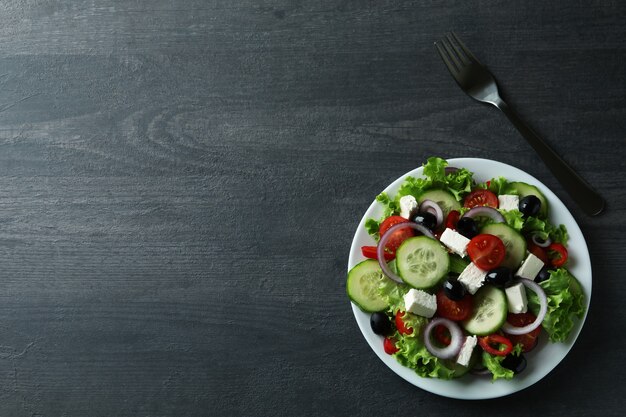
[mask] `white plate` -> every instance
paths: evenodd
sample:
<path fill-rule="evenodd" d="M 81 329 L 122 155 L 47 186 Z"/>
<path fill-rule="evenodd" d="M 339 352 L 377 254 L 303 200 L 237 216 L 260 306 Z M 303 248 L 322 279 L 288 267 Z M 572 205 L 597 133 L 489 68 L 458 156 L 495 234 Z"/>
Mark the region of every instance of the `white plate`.
<path fill-rule="evenodd" d="M 554 224 L 564 224 L 567 228 L 570 239 L 568 243 L 569 260 L 568 268 L 579 280 L 584 290 L 587 307 L 583 320 L 575 320 L 575 325 L 566 343 L 551 343 L 547 341 L 547 335 L 542 331 L 539 345 L 532 351 L 526 355 L 528 362 L 526 370 L 510 380 L 500 379 L 492 383 L 490 377 L 478 377 L 470 375 L 454 380 L 441 380 L 421 377 L 412 370 L 401 365 L 391 356 L 386 354 L 383 349 L 383 339 L 372 331 L 369 322 L 370 315 L 362 311 L 352 303 L 352 308 L 360 330 L 372 349 L 381 360 L 398 375 L 414 385 L 427 391 L 447 397 L 462 399 L 484 399 L 500 397 L 517 392 L 537 382 L 554 369 L 569 352 L 580 332 L 588 311 L 592 288 L 591 264 L 587 246 L 581 231 L 570 212 L 552 191 L 535 178 L 519 169 L 503 163 L 485 159 L 467 158 L 448 159 L 449 166 L 464 167 L 474 173 L 474 177 L 477 182 L 483 182 L 494 177 L 502 176 L 512 181 L 521 181 L 537 186 L 548 200 L 550 209 L 549 220 Z M 359 224 L 352 243 L 349 259 L 349 270 L 364 259 L 359 248 L 365 245 L 375 245 L 373 238 L 369 236 L 364 227 L 365 221 L 369 218 L 381 218 L 383 209 L 375 200 L 368 209 Z M 406 176 L 422 177 L 423 166 L 406 174 L 389 185 L 384 191 L 393 196 Z"/>

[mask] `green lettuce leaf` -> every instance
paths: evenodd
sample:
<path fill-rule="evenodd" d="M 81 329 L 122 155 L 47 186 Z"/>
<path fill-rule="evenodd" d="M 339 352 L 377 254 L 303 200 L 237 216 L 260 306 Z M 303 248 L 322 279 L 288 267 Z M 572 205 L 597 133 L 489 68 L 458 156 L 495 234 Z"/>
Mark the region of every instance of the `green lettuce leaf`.
<path fill-rule="evenodd" d="M 454 375 L 454 369 L 448 368 L 444 361 L 432 355 L 425 347 L 420 337 L 407 337 L 396 332 L 396 347 L 400 350 L 393 355 L 402 365 L 412 369 L 419 375 L 423 377 L 427 377 L 443 379 L 452 379 Z M 428 319 L 421 317 L 425 325 Z M 414 335 L 422 332 L 416 332 L 414 327 Z"/>
<path fill-rule="evenodd" d="M 512 379 L 515 375 L 513 371 L 503 367 L 501 363 L 505 358 L 507 356 L 500 356 L 492 355 L 484 351 L 483 350 L 482 357 L 482 361 L 483 365 L 492 373 L 492 381 L 502 378 L 507 379 Z M 522 344 L 517 344 L 514 348 L 510 354 L 511 355 L 519 356 L 522 351 Z"/>
<path fill-rule="evenodd" d="M 478 188 L 487 189 L 497 195 L 508 194 L 513 195 L 518 193 L 510 188 L 510 182 L 506 178 L 502 177 L 492 178 L 492 179 L 485 183 L 478 184 Z"/>
<path fill-rule="evenodd" d="M 536 233 L 543 241 L 549 238 L 554 242 L 561 243 L 566 246 L 569 238 L 566 227 L 562 224 L 557 226 L 550 224 L 546 221 L 535 217 L 529 216 L 524 222 L 522 230 L 523 233 L 529 235 Z"/>
<path fill-rule="evenodd" d="M 522 214 L 519 210 L 512 210 L 508 211 L 504 210 L 501 213 L 505 219 L 506 222 L 509 226 L 518 231 L 521 231 L 524 225 L 524 220 Z"/>
<path fill-rule="evenodd" d="M 543 288 L 548 300 L 548 308 L 546 316 L 542 322 L 542 326 L 548 334 L 551 342 L 562 342 L 567 339 L 573 327 L 574 323 L 571 317 L 575 316 L 582 318 L 585 311 L 584 294 L 577 279 L 565 268 L 560 268 L 554 271 L 550 271 L 550 278 L 538 284 Z M 529 309 L 536 315 L 539 310 L 539 301 L 537 296 L 531 290 L 527 293 Z"/>
<path fill-rule="evenodd" d="M 407 177 L 400 186 L 393 200 L 385 192 L 379 195 L 375 198 L 383 206 L 383 216 L 379 219 L 368 219 L 365 225 L 366 229 L 371 236 L 378 240 L 379 236 L 378 234 L 380 225 L 386 218 L 400 212 L 400 207 L 399 202 L 402 196 L 411 195 L 418 199 L 426 191 L 433 189 L 443 189 L 448 191 L 453 194 L 458 201 L 462 201 L 463 195 L 471 191 L 473 182 L 473 173 L 464 168 L 462 168 L 452 173 L 446 174 L 445 169 L 448 165 L 447 161 L 441 158 L 436 157 L 432 157 L 427 160 L 423 171 L 425 178 Z"/>

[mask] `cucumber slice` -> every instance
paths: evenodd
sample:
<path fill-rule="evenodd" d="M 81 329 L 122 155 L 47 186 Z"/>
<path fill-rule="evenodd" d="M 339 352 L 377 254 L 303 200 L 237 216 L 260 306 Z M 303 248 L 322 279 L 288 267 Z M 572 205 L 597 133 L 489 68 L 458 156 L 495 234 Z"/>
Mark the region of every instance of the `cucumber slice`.
<path fill-rule="evenodd" d="M 386 279 L 377 260 L 372 259 L 368 259 L 353 267 L 348 273 L 346 288 L 347 295 L 360 309 L 366 312 L 372 312 L 383 311 L 388 307 L 388 303 L 382 299 L 378 290 L 381 280 Z"/>
<path fill-rule="evenodd" d="M 455 210 L 459 211 L 461 207 L 460 203 L 456 199 L 453 194 L 447 191 L 439 189 L 435 189 L 433 190 L 429 190 L 422 194 L 417 200 L 420 205 L 423 201 L 428 200 L 434 201 L 436 203 L 440 206 L 443 212 L 443 216 L 444 220 L 445 220 L 450 211 Z"/>
<path fill-rule="evenodd" d="M 529 195 L 535 195 L 541 201 L 541 205 L 538 217 L 542 218 L 546 218 L 548 213 L 548 203 L 545 197 L 538 188 L 532 185 L 526 183 L 520 182 L 514 182 L 509 184 L 508 190 L 516 191 L 520 198 L 520 199 Z"/>
<path fill-rule="evenodd" d="M 505 245 L 506 251 L 505 257 L 501 265 L 511 268 L 515 274 L 515 272 L 525 258 L 527 246 L 526 241 L 521 234 L 511 227 L 504 223 L 496 223 L 485 226 L 481 229 L 481 233 L 491 234 L 499 237 Z"/>
<path fill-rule="evenodd" d="M 449 270 L 449 256 L 447 250 L 435 239 L 425 236 L 419 236 L 406 239 L 396 251 L 396 260 L 398 271 L 398 275 L 408 284 L 418 289 L 424 289 L 432 287 L 437 284 L 440 280 L 446 276 Z"/>
<path fill-rule="evenodd" d="M 508 311 L 507 299 L 504 291 L 490 285 L 487 285 L 478 290 L 473 299 L 473 309 L 472 313 L 468 319 L 461 323 L 464 328 L 468 333 L 481 336 L 492 334 L 499 330 L 506 320 Z"/>

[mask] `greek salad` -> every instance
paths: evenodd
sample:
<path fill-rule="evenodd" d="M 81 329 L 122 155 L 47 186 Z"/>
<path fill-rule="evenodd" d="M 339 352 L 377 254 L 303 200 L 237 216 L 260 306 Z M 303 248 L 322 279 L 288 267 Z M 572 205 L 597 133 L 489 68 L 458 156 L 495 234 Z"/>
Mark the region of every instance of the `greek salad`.
<path fill-rule="evenodd" d="M 382 217 L 368 219 L 365 224 L 367 231 L 377 242 L 377 246 L 362 246 L 361 251 L 364 259 L 348 271 L 346 290 L 351 301 L 370 316 L 371 329 L 379 336 L 385 352 L 423 377 L 450 379 L 469 374 L 491 376 L 492 380 L 509 379 L 525 370 L 527 362 L 524 354 L 534 349 L 541 337 L 555 343 L 565 342 L 574 326 L 574 320 L 584 318 L 585 295 L 579 282 L 568 270 L 568 234 L 565 226 L 550 223 L 548 202 L 539 189 L 533 185 L 497 177 L 478 184 L 469 170 L 461 167 L 450 167 L 445 159 L 431 157 L 423 167 L 424 178 L 407 177 L 393 197 L 382 192 L 375 200 L 385 209 Z"/>

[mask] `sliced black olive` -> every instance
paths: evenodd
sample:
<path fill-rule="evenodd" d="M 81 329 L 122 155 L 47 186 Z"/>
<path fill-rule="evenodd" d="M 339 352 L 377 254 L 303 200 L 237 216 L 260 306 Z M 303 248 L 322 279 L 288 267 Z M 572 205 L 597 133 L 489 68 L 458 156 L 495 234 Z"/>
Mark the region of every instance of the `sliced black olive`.
<path fill-rule="evenodd" d="M 519 203 L 519 210 L 524 217 L 532 216 L 536 216 L 539 212 L 541 208 L 541 202 L 537 196 L 533 195 L 529 195 L 522 198 Z"/>
<path fill-rule="evenodd" d="M 466 290 L 462 283 L 457 280 L 457 278 L 449 278 L 444 282 L 443 286 L 444 294 L 450 299 L 454 301 L 459 301 L 464 298 L 466 294 Z"/>
<path fill-rule="evenodd" d="M 469 239 L 471 239 L 479 234 L 478 227 L 476 223 L 472 218 L 468 217 L 463 217 L 458 220 L 456 227 L 457 232 Z"/>
<path fill-rule="evenodd" d="M 527 361 L 524 355 L 520 353 L 520 356 L 511 355 L 507 355 L 501 362 L 501 366 L 507 369 L 512 370 L 515 374 L 519 374 L 525 369 L 527 365 Z"/>
<path fill-rule="evenodd" d="M 392 324 L 389 316 L 382 312 L 376 312 L 371 315 L 370 320 L 370 324 L 373 331 L 377 334 L 385 336 L 391 334 L 393 329 L 392 328 Z"/>
<path fill-rule="evenodd" d="M 485 279 L 485 282 L 492 285 L 503 288 L 505 287 L 513 281 L 513 273 L 511 269 L 506 267 L 498 267 L 488 272 Z"/>
<path fill-rule="evenodd" d="M 550 278 L 550 271 L 545 267 L 543 267 L 535 278 L 534 281 L 538 283 L 542 282 Z"/>
<path fill-rule="evenodd" d="M 429 229 L 432 230 L 436 227 L 437 223 L 436 216 L 431 213 L 427 212 L 418 212 L 412 219 L 415 223 L 420 224 Z"/>

